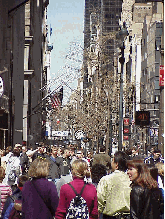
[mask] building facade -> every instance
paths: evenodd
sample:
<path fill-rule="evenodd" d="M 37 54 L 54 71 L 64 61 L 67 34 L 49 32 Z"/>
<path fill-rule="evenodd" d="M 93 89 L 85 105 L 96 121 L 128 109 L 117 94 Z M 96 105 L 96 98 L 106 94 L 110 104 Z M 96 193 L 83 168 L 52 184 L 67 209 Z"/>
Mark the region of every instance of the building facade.
<path fill-rule="evenodd" d="M 40 90 L 46 82 L 46 73 L 44 70 L 44 62 L 45 44 L 46 42 L 44 33 L 45 11 L 50 1 L 42 0 L 27 1 L 17 0 L 13 1 L 7 0 L 9 1 L 0 1 L 1 15 L 0 13 L 1 26 L 1 32 L 0 43 L 1 41 L 0 64 L 1 76 L 3 80 L 4 88 L 3 94 L 0 98 L 1 122 L 0 133 L 1 137 L 0 147 L 4 148 L 9 145 L 13 146 L 17 143 L 22 144 L 23 140 L 26 145 L 29 140 L 34 140 L 28 143 L 33 144 L 38 141 L 42 141 L 42 115 L 42 110 L 35 112 L 35 107 L 41 103 L 44 95 Z"/>

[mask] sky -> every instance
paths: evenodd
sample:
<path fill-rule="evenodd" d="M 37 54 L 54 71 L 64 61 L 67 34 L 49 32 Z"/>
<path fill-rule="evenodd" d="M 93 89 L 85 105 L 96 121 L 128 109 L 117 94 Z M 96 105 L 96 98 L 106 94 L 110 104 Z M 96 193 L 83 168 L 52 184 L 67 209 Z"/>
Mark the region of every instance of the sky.
<path fill-rule="evenodd" d="M 84 11 L 84 7 L 85 3 L 84 0 L 50 0 L 49 2 L 47 14 L 49 19 L 47 21 L 49 28 L 52 27 L 52 34 L 50 40 L 51 43 L 53 43 L 53 49 L 51 53 L 51 70 L 50 68 L 51 75 L 51 79 L 56 79 L 59 75 L 61 79 L 65 73 L 69 75 L 67 82 L 69 87 L 76 88 L 77 84 L 77 79 L 73 76 L 76 72 L 72 69 L 81 63 L 76 62 L 72 60 L 73 57 L 75 61 L 78 58 L 79 52 L 76 52 L 76 55 L 71 55 L 75 51 L 81 50 L 77 45 L 81 44 L 83 46 Z M 64 86 L 64 95 L 71 93 L 71 89 L 67 90 L 66 86 Z M 71 59 L 65 59 L 68 54 L 70 58 L 71 56 Z M 74 46 L 72 42 L 76 42 L 76 46 Z M 53 86 L 57 87 L 57 83 Z M 69 73 L 73 72 L 73 74 Z"/>

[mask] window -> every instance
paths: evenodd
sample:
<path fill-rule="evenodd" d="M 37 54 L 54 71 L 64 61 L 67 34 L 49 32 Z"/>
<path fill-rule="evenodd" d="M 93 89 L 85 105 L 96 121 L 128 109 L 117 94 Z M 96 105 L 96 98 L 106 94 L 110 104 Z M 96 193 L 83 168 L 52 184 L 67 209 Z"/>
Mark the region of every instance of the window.
<path fill-rule="evenodd" d="M 110 0 L 110 5 L 115 5 L 115 2 L 111 1 Z"/>
<path fill-rule="evenodd" d="M 159 80 L 155 80 L 155 89 L 160 89 L 159 86 Z"/>
<path fill-rule="evenodd" d="M 151 103 L 154 103 L 154 95 L 151 95 Z"/>
<path fill-rule="evenodd" d="M 131 42 L 132 38 L 132 36 L 129 36 L 129 42 Z"/>
<path fill-rule="evenodd" d="M 109 18 L 110 16 L 110 18 L 114 18 L 114 14 L 110 14 Z"/>
<path fill-rule="evenodd" d="M 158 103 L 160 99 L 160 95 L 155 95 L 155 103 Z"/>

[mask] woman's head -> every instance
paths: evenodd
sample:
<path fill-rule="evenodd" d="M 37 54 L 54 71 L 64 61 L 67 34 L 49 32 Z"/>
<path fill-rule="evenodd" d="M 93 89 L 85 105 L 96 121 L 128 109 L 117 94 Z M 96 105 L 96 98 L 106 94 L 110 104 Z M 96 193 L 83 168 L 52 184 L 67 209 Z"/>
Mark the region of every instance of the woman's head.
<path fill-rule="evenodd" d="M 142 160 L 131 160 L 127 162 L 128 164 L 128 168 L 127 173 L 130 179 L 133 183 L 133 184 L 138 185 L 144 187 L 148 187 L 150 189 L 154 188 L 158 188 L 158 184 L 156 180 L 152 177 L 149 169 L 146 164 L 143 163 Z"/>
<path fill-rule="evenodd" d="M 72 173 L 73 177 L 82 178 L 86 177 L 89 178 L 90 176 L 90 170 L 89 172 L 87 162 L 81 159 L 79 159 L 75 160 L 72 164 Z"/>
<path fill-rule="evenodd" d="M 48 176 L 49 172 L 49 163 L 47 159 L 45 158 L 36 158 L 32 163 L 30 166 L 28 173 L 28 176 L 34 178 L 44 178 Z"/>

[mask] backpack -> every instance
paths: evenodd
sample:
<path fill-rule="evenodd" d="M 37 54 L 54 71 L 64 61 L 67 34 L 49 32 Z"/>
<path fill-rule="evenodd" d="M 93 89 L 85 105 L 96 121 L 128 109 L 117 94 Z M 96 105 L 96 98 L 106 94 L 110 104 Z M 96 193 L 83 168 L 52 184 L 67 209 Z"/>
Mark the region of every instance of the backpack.
<path fill-rule="evenodd" d="M 12 157 L 12 159 L 10 163 L 10 169 L 8 175 L 8 180 L 11 181 L 15 181 L 18 174 L 19 176 L 20 173 L 20 167 L 19 166 L 17 167 L 14 166 L 15 161 L 17 160 Z"/>
<path fill-rule="evenodd" d="M 9 173 L 8 176 L 8 180 L 11 181 L 15 181 L 16 177 L 15 169 L 13 168 L 11 168 Z"/>
<path fill-rule="evenodd" d="M 72 188 L 76 195 L 75 198 L 72 199 L 70 203 L 70 205 L 67 212 L 66 219 L 89 219 L 89 213 L 88 208 L 86 202 L 82 196 L 81 196 L 86 185 L 85 183 L 79 195 L 78 193 L 77 193 L 73 186 L 69 183 L 67 184 Z"/>

